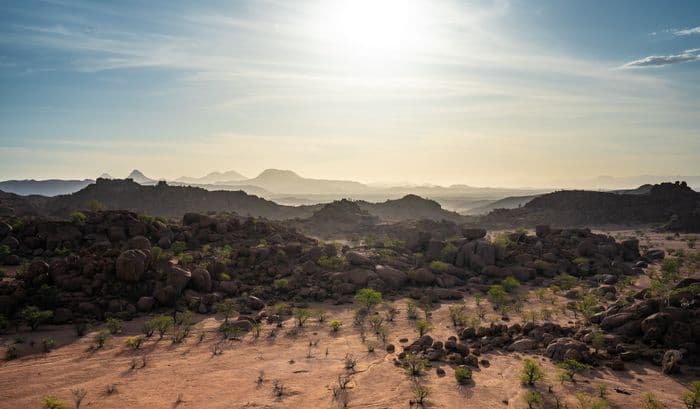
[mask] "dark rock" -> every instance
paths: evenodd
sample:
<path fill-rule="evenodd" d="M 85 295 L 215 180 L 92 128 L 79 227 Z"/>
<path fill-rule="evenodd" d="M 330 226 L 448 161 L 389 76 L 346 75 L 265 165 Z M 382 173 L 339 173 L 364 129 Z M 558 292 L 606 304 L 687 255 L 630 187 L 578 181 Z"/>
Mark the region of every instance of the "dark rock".
<path fill-rule="evenodd" d="M 147 267 L 148 256 L 143 252 L 139 250 L 127 250 L 120 254 L 116 261 L 115 268 L 117 278 L 127 282 L 135 283 L 140 281 Z"/>

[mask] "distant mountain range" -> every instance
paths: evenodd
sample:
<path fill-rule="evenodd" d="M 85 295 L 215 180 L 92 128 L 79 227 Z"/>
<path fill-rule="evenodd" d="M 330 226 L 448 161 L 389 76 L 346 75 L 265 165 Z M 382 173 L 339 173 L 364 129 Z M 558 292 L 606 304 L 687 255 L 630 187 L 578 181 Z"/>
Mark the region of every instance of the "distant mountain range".
<path fill-rule="evenodd" d="M 459 184 L 447 186 L 427 185 L 382 186 L 365 184 L 354 181 L 305 178 L 290 170 L 268 169 L 253 178 L 249 178 L 235 171 L 213 172 L 201 177 L 193 177 L 183 176 L 167 183 L 172 186 L 190 186 L 197 187 L 210 191 L 241 191 L 285 205 L 294 206 L 331 202 L 345 198 L 375 203 L 387 200 L 395 200 L 411 195 L 432 200 L 445 209 L 468 215 L 485 214 L 495 209 L 512 209 L 522 206 L 537 196 L 551 192 L 551 189 L 524 189 L 477 187 Z M 76 180 L 12 180 L 0 182 L 0 190 L 21 195 L 32 195 L 53 196 L 74 193 L 96 181 L 92 179 Z M 651 184 L 642 184 L 641 188 L 631 189 L 636 181 L 659 180 L 686 180 L 690 186 L 700 185 L 700 176 L 659 177 L 649 175 L 626 178 L 616 178 L 604 176 L 584 182 L 587 184 L 613 186 L 617 189 L 628 188 L 615 193 L 632 193 Z M 126 177 L 141 185 L 150 186 L 158 184 L 158 179 L 146 176 L 143 172 L 135 169 Z M 115 179 L 110 174 L 104 173 L 99 178 L 106 179 Z"/>

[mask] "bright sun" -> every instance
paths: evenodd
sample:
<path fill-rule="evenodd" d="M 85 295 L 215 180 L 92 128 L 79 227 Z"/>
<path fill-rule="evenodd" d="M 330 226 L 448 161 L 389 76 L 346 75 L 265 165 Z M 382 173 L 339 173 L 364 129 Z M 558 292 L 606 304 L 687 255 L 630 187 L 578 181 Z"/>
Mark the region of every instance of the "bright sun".
<path fill-rule="evenodd" d="M 372 59 L 397 57 L 403 54 L 416 52 L 423 48 L 427 42 L 427 35 L 425 26 L 427 7 L 418 0 L 353 0 L 343 1 L 338 0 L 322 2 L 321 25 L 321 33 L 323 40 L 339 48 L 342 53 L 349 57 L 371 58 Z"/>

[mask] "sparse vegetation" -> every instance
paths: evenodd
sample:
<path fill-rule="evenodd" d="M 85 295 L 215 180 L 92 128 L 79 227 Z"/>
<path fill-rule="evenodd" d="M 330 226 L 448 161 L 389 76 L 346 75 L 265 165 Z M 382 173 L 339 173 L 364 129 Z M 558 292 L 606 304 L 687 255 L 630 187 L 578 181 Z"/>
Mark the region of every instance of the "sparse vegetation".
<path fill-rule="evenodd" d="M 144 337 L 140 335 L 138 336 L 132 336 L 127 338 L 125 342 L 125 345 L 129 348 L 133 350 L 137 350 L 141 348 L 142 344 L 143 344 L 144 338 Z"/>
<path fill-rule="evenodd" d="M 451 265 L 443 261 L 435 260 L 429 264 L 430 269 L 436 272 L 445 272 L 449 270 L 450 266 Z"/>
<path fill-rule="evenodd" d="M 516 290 L 520 287 L 520 282 L 515 278 L 511 276 L 510 276 L 502 280 L 501 285 L 505 292 L 510 293 L 511 293 Z"/>
<path fill-rule="evenodd" d="M 87 217 L 85 214 L 79 211 L 75 211 L 70 214 L 70 218 L 71 222 L 78 225 L 82 225 L 86 223 Z"/>
<path fill-rule="evenodd" d="M 76 409 L 80 409 L 81 404 L 87 394 L 87 390 L 83 388 L 77 388 L 75 389 L 71 389 L 71 392 L 74 404 Z"/>
<path fill-rule="evenodd" d="M 576 382 L 575 378 L 574 378 L 576 374 L 591 368 L 591 366 L 580 362 L 576 360 L 572 359 L 567 359 L 557 365 L 563 370 L 563 371 L 560 377 L 561 380 L 564 381 Z"/>
<path fill-rule="evenodd" d="M 420 376 L 426 368 L 428 364 L 427 359 L 416 354 L 409 352 L 404 356 L 403 363 L 404 367 L 410 376 Z"/>
<path fill-rule="evenodd" d="M 696 380 L 691 383 L 690 388 L 691 390 L 683 395 L 683 401 L 687 408 L 688 409 L 697 409 L 700 405 L 700 381 Z"/>
<path fill-rule="evenodd" d="M 652 392 L 648 392 L 643 395 L 642 401 L 642 409 L 663 409 L 666 407 Z"/>
<path fill-rule="evenodd" d="M 413 301 L 408 301 L 407 306 L 407 315 L 408 319 L 414 320 L 418 318 L 417 306 L 415 302 Z"/>
<path fill-rule="evenodd" d="M 318 259 L 317 263 L 319 266 L 327 270 L 334 271 L 341 271 L 346 269 L 348 264 L 347 260 L 343 257 L 337 256 L 322 256 Z"/>
<path fill-rule="evenodd" d="M 531 391 L 526 392 L 524 396 L 523 397 L 524 402 L 528 405 L 528 409 L 532 409 L 536 407 L 541 405 L 543 401 L 542 396 L 538 391 L 531 390 Z"/>
<path fill-rule="evenodd" d="M 450 318 L 454 327 L 461 327 L 465 325 L 466 321 L 465 314 L 464 312 L 466 307 L 464 303 L 460 303 L 458 304 L 452 305 L 448 307 Z"/>
<path fill-rule="evenodd" d="M 297 327 L 302 328 L 303 328 L 306 322 L 311 316 L 311 312 L 309 309 L 305 308 L 295 308 L 293 314 L 295 319 L 297 323 Z"/>
<path fill-rule="evenodd" d="M 340 329 L 342 325 L 342 322 L 339 320 L 335 319 L 330 322 L 330 327 L 332 332 L 338 332 Z"/>
<path fill-rule="evenodd" d="M 106 322 L 107 327 L 110 333 L 113 335 L 117 334 L 121 332 L 123 328 L 123 321 L 119 319 L 115 318 L 108 318 Z"/>
<path fill-rule="evenodd" d="M 47 396 L 42 399 L 42 405 L 43 409 L 68 409 L 68 405 L 63 401 L 55 397 L 51 396 Z"/>
<path fill-rule="evenodd" d="M 415 401 L 416 404 L 423 406 L 425 402 L 430 394 L 430 389 L 426 386 L 415 384 L 413 388 L 413 394 Z"/>
<path fill-rule="evenodd" d="M 21 311 L 19 315 L 22 320 L 29 326 L 32 331 L 36 330 L 38 326 L 49 320 L 53 317 L 53 312 L 48 310 L 41 310 L 35 306 L 27 306 Z"/>
<path fill-rule="evenodd" d="M 359 290 L 355 296 L 355 300 L 359 303 L 361 307 L 364 311 L 368 312 L 372 311 L 374 307 L 382 302 L 382 297 L 381 293 L 377 291 L 370 288 L 365 288 L 360 290 Z"/>

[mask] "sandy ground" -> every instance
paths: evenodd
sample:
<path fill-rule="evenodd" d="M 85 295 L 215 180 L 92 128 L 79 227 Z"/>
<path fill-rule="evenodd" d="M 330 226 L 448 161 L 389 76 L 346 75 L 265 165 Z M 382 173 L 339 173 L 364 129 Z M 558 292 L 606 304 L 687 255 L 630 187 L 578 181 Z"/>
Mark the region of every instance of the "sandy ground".
<path fill-rule="evenodd" d="M 71 403 L 71 388 L 85 388 L 88 393 L 81 407 L 106 408 L 329 408 L 342 407 L 333 397 L 332 389 L 339 375 L 348 373 L 344 368 L 344 356 L 352 353 L 358 360 L 356 372 L 351 376 L 349 408 L 407 408 L 415 380 L 393 364 L 393 354 L 387 354 L 382 346 L 369 354 L 356 329 L 351 326 L 353 312 L 349 308 L 324 305 L 330 319 L 340 319 L 345 324 L 338 334 L 330 334 L 327 323 L 309 322 L 302 335 L 294 338 L 283 334 L 293 326 L 291 319 L 274 341 L 266 338 L 273 326 L 266 326 L 258 340 L 249 335 L 239 341 L 227 341 L 223 354 L 214 356 L 211 351 L 219 338 L 216 332 L 219 322 L 215 317 L 200 317 L 203 328 L 197 328 L 183 344 L 172 344 L 168 337 L 158 342 L 156 334 L 138 351 L 131 351 L 124 346 L 126 336 L 139 333 L 143 319 L 126 323 L 124 333 L 110 339 L 102 350 L 90 352 L 94 332 L 80 339 L 75 336 L 71 327 L 54 327 L 34 333 L 23 333 L 25 353 L 32 339 L 37 341 L 31 354 L 0 364 L 0 408 L 39 408 L 42 397 L 52 395 Z M 528 390 L 519 384 L 522 355 L 514 353 L 492 353 L 481 355 L 491 363 L 474 372 L 474 385 L 460 387 L 456 384 L 451 366 L 442 365 L 448 375 L 438 378 L 434 367 L 416 381 L 431 388 L 427 408 L 525 408 L 522 397 Z M 538 388 L 546 398 L 545 407 L 554 407 L 547 384 L 572 408 L 578 407 L 574 395 L 577 391 L 596 395 L 598 383 L 607 385 L 609 403 L 616 408 L 638 408 L 643 393 L 652 391 L 670 408 L 682 408 L 681 396 L 692 377 L 671 378 L 661 374 L 658 367 L 629 365 L 627 372 L 618 373 L 602 368 L 583 374 L 577 383 L 563 385 L 557 380 L 555 367 L 546 359 L 538 356 L 549 378 Z M 394 303 L 401 311 L 395 323 L 390 324 L 389 342 L 400 345 L 399 339 L 405 337 L 412 341 L 417 336 L 405 313 L 405 299 Z M 454 333 L 449 321 L 447 305 L 432 312 L 433 337 L 444 341 Z M 39 352 L 42 337 L 53 337 L 60 346 L 49 353 Z M 284 385 L 285 393 L 281 398 L 274 396 L 273 386 L 275 379 Z M 131 361 L 136 358 L 139 366 L 143 355 L 148 358 L 145 368 L 130 369 Z M 0 339 L 5 345 L 18 336 L 14 334 Z M 616 386 L 631 392 L 630 396 L 614 392 Z M 255 382 L 262 370 L 265 381 L 259 385 Z M 106 387 L 113 384 L 117 391 L 108 395 Z M 200 344 L 198 336 L 202 329 L 207 333 Z M 380 343 L 370 334 L 366 341 Z M 469 303 L 468 313 L 473 313 L 474 305 Z"/>

